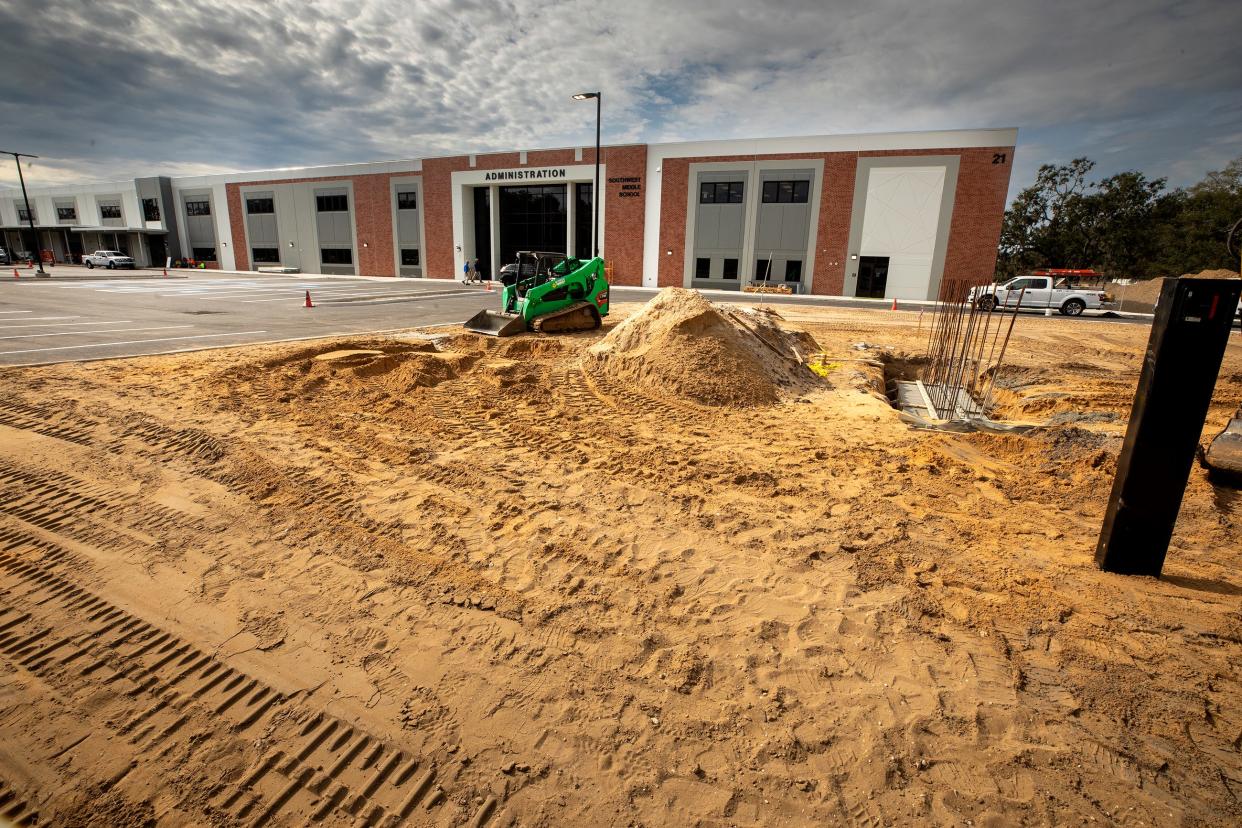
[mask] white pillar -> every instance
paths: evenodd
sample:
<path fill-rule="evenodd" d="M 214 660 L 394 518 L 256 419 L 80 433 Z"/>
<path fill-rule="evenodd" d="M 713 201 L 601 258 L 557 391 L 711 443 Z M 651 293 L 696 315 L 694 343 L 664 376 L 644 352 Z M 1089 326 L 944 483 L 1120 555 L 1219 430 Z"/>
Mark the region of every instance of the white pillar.
<path fill-rule="evenodd" d="M 576 249 L 576 194 L 577 182 L 570 181 L 565 184 L 567 197 L 566 208 L 567 224 L 566 247 L 566 255 L 572 257 Z"/>
<path fill-rule="evenodd" d="M 500 268 L 509 262 L 500 261 L 500 216 L 499 185 L 491 185 L 489 199 L 490 215 L 490 224 L 492 268 L 493 278 L 497 278 Z"/>

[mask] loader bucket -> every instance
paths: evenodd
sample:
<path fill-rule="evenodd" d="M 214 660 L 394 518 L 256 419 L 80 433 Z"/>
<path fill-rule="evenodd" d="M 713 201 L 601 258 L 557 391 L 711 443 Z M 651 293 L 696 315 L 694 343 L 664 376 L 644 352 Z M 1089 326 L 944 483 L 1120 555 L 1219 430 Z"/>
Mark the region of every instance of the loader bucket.
<path fill-rule="evenodd" d="M 526 331 L 526 323 L 520 314 L 508 314 L 485 310 L 479 312 L 465 323 L 464 328 L 469 331 L 485 335 L 503 337 L 515 335 Z"/>
<path fill-rule="evenodd" d="M 1226 428 L 1211 443 L 1205 454 L 1204 460 L 1209 469 L 1209 477 L 1225 482 L 1229 482 L 1236 486 L 1242 487 L 1242 415 L 1232 419 Z"/>

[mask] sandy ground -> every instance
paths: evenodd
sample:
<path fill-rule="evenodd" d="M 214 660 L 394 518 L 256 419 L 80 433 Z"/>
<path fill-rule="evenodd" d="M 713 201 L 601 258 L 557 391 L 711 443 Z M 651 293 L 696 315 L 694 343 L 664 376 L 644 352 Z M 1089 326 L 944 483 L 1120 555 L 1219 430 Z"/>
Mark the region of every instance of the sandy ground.
<path fill-rule="evenodd" d="M 832 310 L 787 311 L 832 355 L 828 379 L 795 399 L 757 407 L 712 407 L 609 379 L 581 359 L 600 334 L 497 340 L 452 337 L 436 352 L 413 340 L 334 341 L 7 371 L 0 377 L 0 813 L 52 825 L 417 824 L 454 825 L 1236 825 L 1242 817 L 1242 498 L 1194 469 L 1163 580 L 1104 575 L 1091 559 L 1147 333 L 1142 327 L 1019 318 L 1001 400 L 1010 418 L 1053 424 L 1024 437 L 911 432 L 873 391 L 883 357 L 899 367 L 926 344 L 915 313 Z M 1205 435 L 1215 434 L 1242 397 L 1242 343 L 1234 334 Z"/>

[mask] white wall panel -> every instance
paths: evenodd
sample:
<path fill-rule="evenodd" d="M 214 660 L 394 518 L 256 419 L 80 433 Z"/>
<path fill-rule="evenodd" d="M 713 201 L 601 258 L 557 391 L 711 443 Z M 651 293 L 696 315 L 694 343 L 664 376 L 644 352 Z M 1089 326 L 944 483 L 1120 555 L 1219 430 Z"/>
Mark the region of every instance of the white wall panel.
<path fill-rule="evenodd" d="M 872 169 L 868 175 L 866 202 L 858 256 L 889 256 L 886 298 L 924 299 L 928 291 L 937 237 L 946 170 L 943 166 L 929 167 L 897 167 Z"/>

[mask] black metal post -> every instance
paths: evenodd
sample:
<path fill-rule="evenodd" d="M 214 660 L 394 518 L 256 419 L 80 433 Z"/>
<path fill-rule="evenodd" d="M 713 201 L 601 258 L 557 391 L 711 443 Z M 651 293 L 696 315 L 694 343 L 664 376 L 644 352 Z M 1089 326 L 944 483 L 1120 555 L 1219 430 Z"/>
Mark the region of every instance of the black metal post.
<path fill-rule="evenodd" d="M 1160 576 L 1228 340 L 1232 316 L 1242 290 L 1237 280 L 1213 279 L 1164 279 L 1108 506 L 1094 556 L 1100 569 L 1115 573 Z"/>
<path fill-rule="evenodd" d="M 594 230 L 593 237 L 595 258 L 599 256 L 599 230 L 600 188 L 600 144 L 601 122 L 602 93 L 596 92 L 597 110 L 596 136 L 595 153 L 595 172 L 593 196 L 594 218 Z"/>
<path fill-rule="evenodd" d="M 44 271 L 39 250 L 39 242 L 33 216 L 24 182 L 24 177 L 21 170 L 20 157 L 36 158 L 39 156 L 9 151 L 0 151 L 12 155 L 15 159 L 29 225 L 33 237 L 34 247 L 33 253 L 37 261 L 37 277 L 48 277 L 48 274 Z"/>

